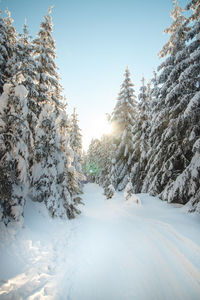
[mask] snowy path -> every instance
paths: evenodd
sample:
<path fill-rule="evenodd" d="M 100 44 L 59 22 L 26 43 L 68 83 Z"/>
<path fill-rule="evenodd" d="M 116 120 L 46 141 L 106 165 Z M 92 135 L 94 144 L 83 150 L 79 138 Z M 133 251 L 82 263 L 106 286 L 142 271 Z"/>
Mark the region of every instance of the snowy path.
<path fill-rule="evenodd" d="M 200 299 L 200 221 L 198 216 L 186 215 L 183 211 L 145 194 L 139 195 L 142 202 L 141 207 L 134 204 L 125 202 L 121 193 L 117 194 L 112 200 L 106 200 L 102 193 L 102 189 L 94 184 L 87 184 L 85 188 L 83 213 L 78 218 L 66 224 L 61 222 L 56 226 L 52 223 L 45 226 L 45 222 L 36 224 L 29 218 L 28 225 L 31 229 L 32 239 L 31 245 L 32 249 L 31 259 L 27 259 L 25 270 L 7 281 L 3 280 L 0 289 L 0 299 L 31 299 L 86 300 L 106 300 L 159 299 L 182 300 Z"/>

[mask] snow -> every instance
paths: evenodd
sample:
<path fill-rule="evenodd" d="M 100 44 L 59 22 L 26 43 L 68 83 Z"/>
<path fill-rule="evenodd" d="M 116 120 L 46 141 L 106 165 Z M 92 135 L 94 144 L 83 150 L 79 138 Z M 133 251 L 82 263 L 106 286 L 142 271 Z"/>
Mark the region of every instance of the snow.
<path fill-rule="evenodd" d="M 95 184 L 88 183 L 84 188 L 83 200 L 85 205 L 81 206 L 82 214 L 75 219 L 70 221 L 66 220 L 50 219 L 44 204 L 27 201 L 25 209 L 25 221 L 23 230 L 12 231 L 12 235 L 8 236 L 6 228 L 1 224 L 0 259 L 0 299 L 21 299 L 96 300 L 169 299 L 174 300 L 200 299 L 200 219 L 198 215 L 185 213 L 184 207 L 178 208 L 146 194 L 138 194 L 134 196 L 141 200 L 142 207 L 125 200 L 122 192 L 115 193 L 113 199 L 107 200 L 101 188 Z"/>
<path fill-rule="evenodd" d="M 24 85 L 17 85 L 15 88 L 15 96 L 19 97 L 20 99 L 21 100 L 22 100 L 27 97 L 28 93 L 28 92 Z"/>

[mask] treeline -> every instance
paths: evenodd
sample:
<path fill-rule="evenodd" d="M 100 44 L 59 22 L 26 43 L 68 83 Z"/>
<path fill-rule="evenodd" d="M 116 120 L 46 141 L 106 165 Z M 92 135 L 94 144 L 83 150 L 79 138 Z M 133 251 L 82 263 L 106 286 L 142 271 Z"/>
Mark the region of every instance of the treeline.
<path fill-rule="evenodd" d="M 159 54 L 163 61 L 154 74 L 153 79 L 146 85 L 143 77 L 138 100 L 136 98 L 128 68 L 125 73 L 125 78 L 118 97 L 116 105 L 110 117 L 110 121 L 113 127 L 113 135 L 105 135 L 99 140 L 92 140 L 85 161 L 86 168 L 92 171 L 94 180 L 104 187 L 105 193 L 108 198 L 112 196 L 115 190 L 123 190 L 129 181 L 132 182 L 134 193 L 147 192 L 169 202 L 175 202 L 184 204 L 188 203 L 190 211 L 200 211 L 200 21 L 200 0 L 191 0 L 185 9 L 189 16 L 185 17 L 181 8 L 175 0 L 174 7 L 170 14 L 173 19 L 171 26 L 164 31 L 170 35 L 169 40 L 163 47 Z M 96 169 L 93 173 L 93 165 Z"/>
<path fill-rule="evenodd" d="M 13 21 L 8 10 L 6 17 L 0 17 L 0 135 L 0 221 L 7 225 L 11 220 L 22 224 L 25 202 L 28 197 L 35 201 L 44 202 L 52 217 L 65 217 L 72 218 L 80 211 L 75 207 L 74 196 L 80 193 L 82 189 L 81 178 L 82 180 L 81 159 L 82 150 L 80 130 L 76 110 L 69 118 L 66 112 L 66 100 L 62 93 L 62 89 L 55 61 L 55 42 L 52 36 L 52 26 L 51 7 L 40 26 L 40 30 L 34 39 L 30 38 L 26 24 L 24 25 L 22 34 L 18 34 L 12 25 Z"/>

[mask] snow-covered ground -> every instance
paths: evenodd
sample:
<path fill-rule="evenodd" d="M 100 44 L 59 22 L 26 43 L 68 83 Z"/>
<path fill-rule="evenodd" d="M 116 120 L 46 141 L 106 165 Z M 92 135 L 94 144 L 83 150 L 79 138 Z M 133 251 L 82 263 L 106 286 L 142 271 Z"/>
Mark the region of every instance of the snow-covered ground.
<path fill-rule="evenodd" d="M 40 203 L 27 202 L 25 213 L 25 227 L 16 234 L 10 227 L 10 239 L 1 224 L 0 259 L 0 299 L 19 299 L 98 300 L 119 300 L 168 299 L 173 300 L 200 299 L 200 217 L 196 215 L 188 215 L 183 208 L 178 208 L 145 194 L 140 194 L 141 205 L 136 204 L 132 201 L 125 201 L 122 193 L 118 193 L 110 200 L 106 200 L 101 188 L 95 184 L 86 184 L 83 197 L 85 204 L 82 208 L 82 214 L 72 221 L 51 220 L 48 216 L 46 211 Z"/>

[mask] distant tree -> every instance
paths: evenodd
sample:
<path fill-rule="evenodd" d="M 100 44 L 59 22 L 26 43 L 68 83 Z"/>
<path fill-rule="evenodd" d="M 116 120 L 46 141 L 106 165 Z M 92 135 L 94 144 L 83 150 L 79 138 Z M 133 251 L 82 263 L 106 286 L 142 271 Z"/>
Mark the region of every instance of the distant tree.
<path fill-rule="evenodd" d="M 117 102 L 111 117 L 111 123 L 114 129 L 113 134 L 113 155 L 112 164 L 111 177 L 112 183 L 115 189 L 122 190 L 124 189 L 128 181 L 129 176 L 131 171 L 132 153 L 134 149 L 134 146 L 132 138 L 132 134 L 133 126 L 136 121 L 137 115 L 137 106 L 136 97 L 134 93 L 133 85 L 131 82 L 129 69 L 127 68 L 124 75 L 125 77 L 124 82 L 122 83 L 120 92 L 118 97 Z"/>
<path fill-rule="evenodd" d="M 133 136 L 132 138 L 134 146 L 132 153 L 132 164 L 130 176 L 130 180 L 132 180 L 133 186 L 133 190 L 137 193 L 141 191 L 142 183 L 145 175 L 144 171 L 147 163 L 147 156 L 149 148 L 148 140 L 149 140 L 150 117 L 149 112 L 150 96 L 150 92 L 145 84 L 145 80 L 143 76 L 142 81 L 142 85 L 140 88 L 140 92 L 138 96 L 138 114 L 137 118 L 133 127 Z"/>
<path fill-rule="evenodd" d="M 73 161 L 73 165 L 77 173 L 77 179 L 80 192 L 82 191 L 82 182 L 81 182 L 84 178 L 82 168 L 82 137 L 80 128 L 78 122 L 78 116 L 76 112 L 76 111 L 75 107 L 72 116 L 71 114 L 70 127 L 70 145 L 73 151 L 73 155 L 74 157 Z"/>
<path fill-rule="evenodd" d="M 112 183 L 111 182 L 111 161 L 112 141 L 112 135 L 103 135 L 100 141 L 100 151 L 101 169 L 99 175 L 99 184 L 104 188 L 104 192 L 107 197 L 108 195 L 108 198 L 111 198 L 112 191 L 114 188 L 115 187 L 111 188 Z"/>

